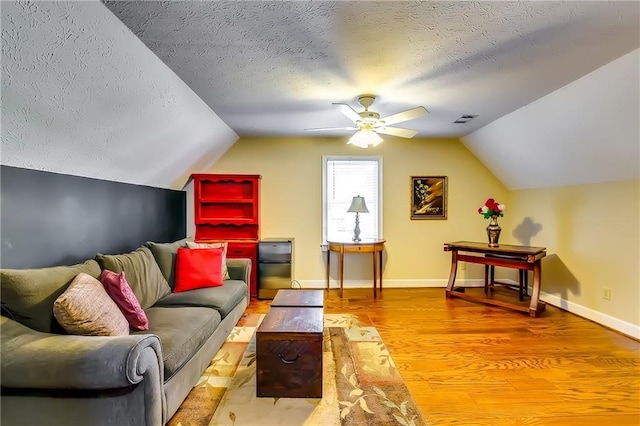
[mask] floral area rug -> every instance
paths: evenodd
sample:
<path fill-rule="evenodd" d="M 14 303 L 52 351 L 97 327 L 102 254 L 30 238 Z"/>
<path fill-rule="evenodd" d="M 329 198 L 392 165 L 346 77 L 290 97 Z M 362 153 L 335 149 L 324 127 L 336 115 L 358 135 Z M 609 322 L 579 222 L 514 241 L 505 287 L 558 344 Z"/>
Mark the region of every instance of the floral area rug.
<path fill-rule="evenodd" d="M 169 426 L 207 426 L 220 425 L 243 426 L 266 426 L 277 425 L 290 426 L 313 425 L 325 426 L 388 425 L 418 426 L 426 423 L 401 377 L 384 343 L 374 327 L 361 327 L 355 315 L 326 314 L 324 319 L 323 398 L 256 398 L 255 332 L 264 315 L 258 314 L 248 314 L 242 318 L 219 351 L 199 381 L 170 421 Z"/>

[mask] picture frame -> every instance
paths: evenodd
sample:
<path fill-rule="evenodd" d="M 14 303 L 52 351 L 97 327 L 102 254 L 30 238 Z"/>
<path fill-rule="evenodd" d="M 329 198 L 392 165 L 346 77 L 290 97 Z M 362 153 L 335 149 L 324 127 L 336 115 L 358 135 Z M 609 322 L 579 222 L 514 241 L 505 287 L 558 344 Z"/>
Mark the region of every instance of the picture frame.
<path fill-rule="evenodd" d="M 410 214 L 411 220 L 438 219 L 447 219 L 447 176 L 411 176 L 411 207 Z"/>

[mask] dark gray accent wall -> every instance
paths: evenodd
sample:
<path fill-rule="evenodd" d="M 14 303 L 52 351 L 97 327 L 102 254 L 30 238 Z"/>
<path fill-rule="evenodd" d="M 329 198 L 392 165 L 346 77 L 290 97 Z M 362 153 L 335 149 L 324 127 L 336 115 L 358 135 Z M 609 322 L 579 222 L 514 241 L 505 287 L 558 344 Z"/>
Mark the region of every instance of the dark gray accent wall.
<path fill-rule="evenodd" d="M 186 237 L 186 192 L 53 173 L 5 166 L 0 167 L 0 268 L 33 268 L 80 263 L 100 253 L 110 254 L 123 253 L 133 250 L 147 241 L 168 242 Z"/>

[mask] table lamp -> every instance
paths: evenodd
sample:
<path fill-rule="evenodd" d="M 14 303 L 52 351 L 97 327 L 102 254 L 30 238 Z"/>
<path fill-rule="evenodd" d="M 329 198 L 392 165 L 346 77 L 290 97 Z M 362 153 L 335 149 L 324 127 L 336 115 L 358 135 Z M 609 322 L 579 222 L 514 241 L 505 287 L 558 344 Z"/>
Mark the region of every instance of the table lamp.
<path fill-rule="evenodd" d="M 359 221 L 359 213 L 367 213 L 369 212 L 365 202 L 364 197 L 358 196 L 353 197 L 351 205 L 347 211 L 348 212 L 355 212 L 356 214 L 354 233 L 352 240 L 356 242 L 362 241 L 359 236 L 360 234 Z"/>

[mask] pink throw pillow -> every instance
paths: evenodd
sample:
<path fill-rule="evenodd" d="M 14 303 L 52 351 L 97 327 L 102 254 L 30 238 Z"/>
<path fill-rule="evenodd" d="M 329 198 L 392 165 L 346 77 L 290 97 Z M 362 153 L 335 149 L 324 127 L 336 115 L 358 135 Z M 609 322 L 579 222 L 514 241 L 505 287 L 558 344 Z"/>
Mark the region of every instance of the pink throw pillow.
<path fill-rule="evenodd" d="M 116 304 L 128 322 L 131 329 L 138 330 L 148 330 L 149 326 L 148 319 L 137 298 L 126 280 L 124 271 L 119 274 L 112 271 L 104 269 L 100 276 L 100 281 L 109 295 Z"/>

